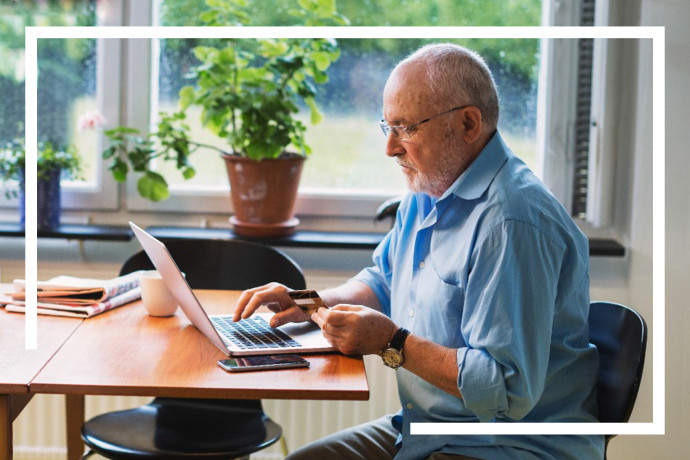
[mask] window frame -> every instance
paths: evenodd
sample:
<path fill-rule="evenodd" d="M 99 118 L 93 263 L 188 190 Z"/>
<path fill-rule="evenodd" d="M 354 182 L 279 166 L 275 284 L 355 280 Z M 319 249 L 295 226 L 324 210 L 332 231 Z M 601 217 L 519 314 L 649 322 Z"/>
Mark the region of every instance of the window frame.
<path fill-rule="evenodd" d="M 547 186 L 572 216 L 576 165 L 575 127 L 578 120 L 576 109 L 578 102 L 578 39 L 558 40 L 542 40 L 541 57 L 547 63 L 540 68 L 539 85 L 538 120 L 537 137 L 539 162 L 543 169 L 540 176 Z M 614 82 L 610 74 L 615 65 L 609 58 L 609 50 L 616 45 L 615 40 L 603 39 L 594 39 L 592 52 L 589 146 L 587 153 L 587 165 L 586 210 L 584 218 L 573 217 L 583 229 L 593 232 L 598 229 L 610 230 L 614 223 L 615 181 L 615 147 L 613 130 L 604 128 L 615 120 L 615 109 L 607 97 Z M 582 23 L 583 0 L 572 2 L 559 2 L 555 0 L 544 0 L 542 23 L 547 26 L 576 26 Z M 594 26 L 609 26 L 609 0 L 586 0 L 594 5 Z"/>

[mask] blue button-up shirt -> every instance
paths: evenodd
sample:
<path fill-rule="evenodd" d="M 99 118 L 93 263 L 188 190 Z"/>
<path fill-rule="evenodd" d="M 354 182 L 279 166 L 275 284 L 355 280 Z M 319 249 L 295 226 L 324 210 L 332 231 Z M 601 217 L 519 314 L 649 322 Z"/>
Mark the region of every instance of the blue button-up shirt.
<path fill-rule="evenodd" d="M 493 460 L 540 459 L 603 459 L 603 436 L 514 436 L 508 435 L 410 436 L 410 422 L 596 422 L 595 380 L 598 369 L 598 353 L 588 340 L 589 282 L 588 242 L 567 213 L 536 176 L 506 146 L 497 132 L 473 163 L 438 200 L 422 193 L 408 194 L 399 207 L 396 224 L 374 253 L 374 265 L 355 276 L 375 292 L 385 313 L 401 327 L 445 347 L 457 349 L 458 388 L 463 398 L 455 398 L 401 367 L 396 373 L 403 415 L 393 418 L 399 423 L 401 448 L 396 459 L 422 459 L 435 450 Z"/>

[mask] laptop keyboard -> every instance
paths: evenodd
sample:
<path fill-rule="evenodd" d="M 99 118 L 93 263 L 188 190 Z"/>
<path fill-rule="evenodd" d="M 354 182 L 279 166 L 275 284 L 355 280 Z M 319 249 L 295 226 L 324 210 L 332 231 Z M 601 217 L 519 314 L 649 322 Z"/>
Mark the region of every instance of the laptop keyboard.
<path fill-rule="evenodd" d="M 301 345 L 279 329 L 271 328 L 267 322 L 261 317 L 255 316 L 237 322 L 233 322 L 230 317 L 209 317 L 218 331 L 241 349 L 246 350 L 266 348 L 285 348 L 298 347 Z"/>

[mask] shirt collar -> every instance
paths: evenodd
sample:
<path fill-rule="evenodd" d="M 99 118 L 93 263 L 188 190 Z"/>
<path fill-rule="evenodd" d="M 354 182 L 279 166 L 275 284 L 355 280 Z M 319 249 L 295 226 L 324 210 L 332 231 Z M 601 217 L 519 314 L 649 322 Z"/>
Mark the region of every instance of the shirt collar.
<path fill-rule="evenodd" d="M 438 206 L 445 202 L 451 195 L 455 195 L 462 199 L 471 200 L 479 198 L 488 188 L 493 179 L 508 158 L 508 148 L 497 130 L 494 135 L 471 164 L 442 195 L 437 199 L 422 193 L 416 193 L 417 206 L 420 211 L 419 218 L 423 227 L 432 225 L 436 222 L 438 214 Z"/>
<path fill-rule="evenodd" d="M 470 165 L 438 200 L 441 201 L 451 194 L 453 194 L 465 200 L 473 200 L 479 198 L 488 188 L 490 184 L 507 159 L 509 150 L 498 131 L 497 131 L 480 153 Z"/>

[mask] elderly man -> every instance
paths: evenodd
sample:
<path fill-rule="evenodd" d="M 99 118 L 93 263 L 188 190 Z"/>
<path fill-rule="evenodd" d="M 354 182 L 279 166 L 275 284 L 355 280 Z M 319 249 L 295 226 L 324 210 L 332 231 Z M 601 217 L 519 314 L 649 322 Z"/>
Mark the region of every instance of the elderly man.
<path fill-rule="evenodd" d="M 301 459 L 425 459 L 603 459 L 603 436 L 560 436 L 464 435 L 411 436 L 411 422 L 596 422 L 595 376 L 598 368 L 598 352 L 588 341 L 589 275 L 587 240 L 566 212 L 534 174 L 506 146 L 497 130 L 499 112 L 497 92 L 489 69 L 477 54 L 456 45 L 441 44 L 424 47 L 400 63 L 392 72 L 385 87 L 382 129 L 387 138 L 386 154 L 398 161 L 412 192 L 401 202 L 395 225 L 374 253 L 373 264 L 344 285 L 320 293 L 327 306 L 311 316 L 334 347 L 346 354 L 381 354 L 384 364 L 396 368 L 401 412 L 333 435 L 297 450 L 290 458 Z M 271 284 L 244 292 L 237 305 L 235 319 L 251 315 L 262 303 L 275 302 L 282 310 L 274 316 L 273 325 L 310 319 L 290 303 L 286 286 Z"/>

